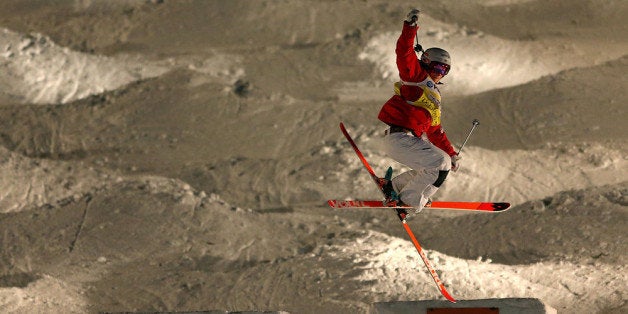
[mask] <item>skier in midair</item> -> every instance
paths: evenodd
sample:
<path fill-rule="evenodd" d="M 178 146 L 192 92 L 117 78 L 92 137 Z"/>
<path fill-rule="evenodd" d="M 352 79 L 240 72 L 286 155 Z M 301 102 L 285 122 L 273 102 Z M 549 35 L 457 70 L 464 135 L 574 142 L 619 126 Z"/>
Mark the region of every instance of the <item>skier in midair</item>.
<path fill-rule="evenodd" d="M 438 87 L 442 78 L 447 75 L 451 66 L 451 60 L 448 52 L 440 48 L 430 48 L 424 51 L 419 60 L 413 46 L 414 39 L 419 28 L 418 23 L 420 11 L 412 8 L 404 21 L 401 34 L 396 45 L 396 62 L 401 80 L 395 84 L 395 94 L 384 104 L 377 118 L 389 126 L 384 137 L 384 148 L 389 157 L 413 169 L 389 180 L 380 179 L 386 196 L 386 205 L 391 206 L 408 205 L 414 207 L 416 214 L 422 210 L 441 186 L 450 172 L 458 170 L 460 159 L 447 137 L 441 125 L 441 96 Z"/>

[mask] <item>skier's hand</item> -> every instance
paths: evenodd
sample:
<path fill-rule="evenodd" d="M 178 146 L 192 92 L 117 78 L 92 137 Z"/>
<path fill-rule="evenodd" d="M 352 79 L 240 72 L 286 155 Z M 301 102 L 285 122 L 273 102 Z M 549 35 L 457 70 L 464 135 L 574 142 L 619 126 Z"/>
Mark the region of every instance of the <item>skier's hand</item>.
<path fill-rule="evenodd" d="M 451 170 L 455 172 L 460 168 L 460 161 L 462 157 L 461 157 L 457 155 L 453 155 L 455 156 L 451 156 L 451 163 L 452 165 Z"/>
<path fill-rule="evenodd" d="M 407 15 L 407 17 L 405 21 L 406 22 L 413 26 L 416 26 L 419 18 L 420 12 L 420 10 L 415 8 L 414 7 Z"/>

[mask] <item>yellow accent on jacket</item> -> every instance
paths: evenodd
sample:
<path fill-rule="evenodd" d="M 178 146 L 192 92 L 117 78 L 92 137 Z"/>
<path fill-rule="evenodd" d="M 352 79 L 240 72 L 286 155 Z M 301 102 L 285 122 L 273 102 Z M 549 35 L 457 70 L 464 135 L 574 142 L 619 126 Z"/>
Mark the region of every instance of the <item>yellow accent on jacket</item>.
<path fill-rule="evenodd" d="M 440 106 L 441 100 L 441 94 L 432 79 L 428 76 L 423 82 L 405 82 L 403 81 L 395 82 L 394 86 L 394 90 L 397 95 L 401 96 L 401 86 L 404 85 L 416 86 L 422 89 L 423 91 L 422 95 L 415 101 L 410 101 L 406 100 L 407 103 L 412 105 L 426 109 L 430 113 L 432 121 L 430 126 L 436 126 L 441 124 L 441 110 Z"/>

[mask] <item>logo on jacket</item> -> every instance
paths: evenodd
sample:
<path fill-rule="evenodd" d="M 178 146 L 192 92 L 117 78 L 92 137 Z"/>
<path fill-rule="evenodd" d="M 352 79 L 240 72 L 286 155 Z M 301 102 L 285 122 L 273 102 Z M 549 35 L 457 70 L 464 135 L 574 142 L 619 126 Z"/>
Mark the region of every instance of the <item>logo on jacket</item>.
<path fill-rule="evenodd" d="M 428 80 L 426 84 L 428 88 L 434 88 L 434 83 L 432 81 Z"/>

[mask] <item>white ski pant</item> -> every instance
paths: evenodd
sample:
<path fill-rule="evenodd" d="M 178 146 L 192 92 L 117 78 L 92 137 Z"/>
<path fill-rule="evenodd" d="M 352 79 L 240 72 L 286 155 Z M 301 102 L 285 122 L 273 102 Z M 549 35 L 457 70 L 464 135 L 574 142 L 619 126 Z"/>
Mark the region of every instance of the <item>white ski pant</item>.
<path fill-rule="evenodd" d="M 428 199 L 437 191 L 440 186 L 441 182 L 434 186 L 437 181 L 442 181 L 439 176 L 446 175 L 451 168 L 451 158 L 446 152 L 437 147 L 427 140 L 404 132 L 396 132 L 388 134 L 384 137 L 384 149 L 388 155 L 390 157 L 412 169 L 393 178 L 393 186 L 398 193 L 402 202 L 411 206 L 415 207 L 419 210 L 423 208 Z"/>

